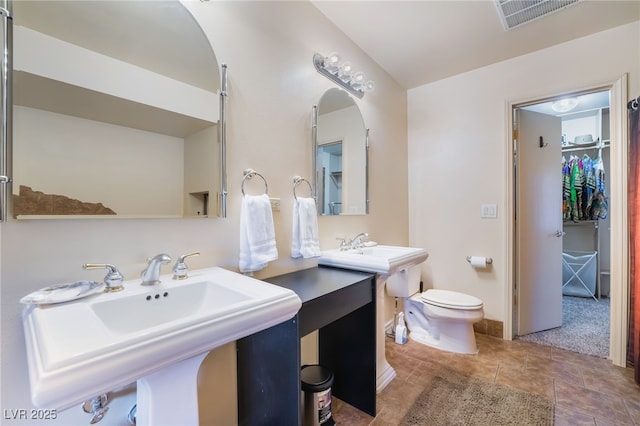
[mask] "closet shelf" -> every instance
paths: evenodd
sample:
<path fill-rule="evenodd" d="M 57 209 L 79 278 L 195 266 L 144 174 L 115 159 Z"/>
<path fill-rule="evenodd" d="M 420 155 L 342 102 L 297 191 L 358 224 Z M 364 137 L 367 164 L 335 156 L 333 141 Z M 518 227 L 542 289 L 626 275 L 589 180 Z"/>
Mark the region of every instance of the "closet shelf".
<path fill-rule="evenodd" d="M 599 222 L 599 220 L 582 220 L 576 221 L 566 220 L 568 221 L 563 221 L 563 226 L 579 226 L 592 225 L 597 226 Z"/>
<path fill-rule="evenodd" d="M 609 148 L 610 146 L 610 141 L 608 140 L 604 140 L 601 144 L 597 144 L 586 146 L 572 146 L 562 147 L 561 151 L 564 153 L 565 152 L 581 151 L 590 150 L 596 150 L 602 148 Z"/>

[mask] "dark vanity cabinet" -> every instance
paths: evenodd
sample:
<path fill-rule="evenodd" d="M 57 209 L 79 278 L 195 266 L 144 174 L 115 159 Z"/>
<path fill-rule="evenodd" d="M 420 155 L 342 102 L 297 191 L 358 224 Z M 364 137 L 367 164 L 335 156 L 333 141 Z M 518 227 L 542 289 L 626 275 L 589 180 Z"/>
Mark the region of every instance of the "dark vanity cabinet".
<path fill-rule="evenodd" d="M 239 340 L 237 344 L 238 398 L 238 420 L 240 425 L 301 425 L 301 371 L 300 338 L 315 330 L 319 330 L 319 363 L 332 371 L 335 378 L 332 388 L 334 396 L 371 415 L 376 416 L 376 295 L 374 274 L 320 266 L 267 279 L 265 281 L 294 290 L 302 301 L 302 306 L 296 316 L 290 320 Z"/>

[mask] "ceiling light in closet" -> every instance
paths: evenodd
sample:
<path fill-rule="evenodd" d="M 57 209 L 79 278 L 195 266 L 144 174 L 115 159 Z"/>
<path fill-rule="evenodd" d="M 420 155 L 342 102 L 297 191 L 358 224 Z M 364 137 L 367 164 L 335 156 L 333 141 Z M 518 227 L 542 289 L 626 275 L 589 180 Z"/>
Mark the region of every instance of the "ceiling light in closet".
<path fill-rule="evenodd" d="M 562 113 L 570 111 L 575 108 L 578 104 L 578 98 L 574 97 L 566 98 L 557 100 L 552 102 L 552 109 L 557 112 Z"/>

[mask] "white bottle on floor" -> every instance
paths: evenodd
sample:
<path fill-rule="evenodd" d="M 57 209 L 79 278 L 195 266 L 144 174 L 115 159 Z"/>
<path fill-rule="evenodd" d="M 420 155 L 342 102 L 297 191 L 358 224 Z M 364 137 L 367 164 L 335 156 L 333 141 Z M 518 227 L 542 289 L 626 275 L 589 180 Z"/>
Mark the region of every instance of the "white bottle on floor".
<path fill-rule="evenodd" d="M 404 314 L 405 313 L 401 312 L 398 317 L 398 323 L 395 330 L 395 342 L 398 344 L 405 344 L 407 340 L 407 329 L 404 320 Z"/>

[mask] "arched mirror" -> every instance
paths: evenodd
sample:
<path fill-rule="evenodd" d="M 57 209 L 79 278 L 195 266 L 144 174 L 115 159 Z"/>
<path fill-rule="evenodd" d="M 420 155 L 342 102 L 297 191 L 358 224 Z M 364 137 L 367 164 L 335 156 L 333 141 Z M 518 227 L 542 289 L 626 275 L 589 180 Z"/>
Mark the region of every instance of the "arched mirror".
<path fill-rule="evenodd" d="M 318 106 L 314 108 L 313 148 L 315 153 L 315 180 L 318 210 L 320 215 L 361 215 L 369 213 L 368 187 L 368 131 L 365 127 L 361 113 L 352 97 L 343 90 L 333 88 L 326 91 L 321 98 Z"/>
<path fill-rule="evenodd" d="M 218 143 L 220 108 L 220 69 L 208 39 L 191 14 L 179 1 L 67 1 L 48 0 L 44 1 L 15 1 L 13 7 L 13 213 L 17 218 L 84 216 L 97 217 L 215 217 L 220 186 L 220 159 Z"/>

